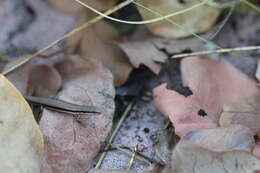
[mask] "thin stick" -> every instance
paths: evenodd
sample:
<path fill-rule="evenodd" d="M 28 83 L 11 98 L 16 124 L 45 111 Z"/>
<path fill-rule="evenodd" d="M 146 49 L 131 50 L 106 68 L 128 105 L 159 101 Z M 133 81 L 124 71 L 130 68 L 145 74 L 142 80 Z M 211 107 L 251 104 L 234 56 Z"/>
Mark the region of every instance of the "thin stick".
<path fill-rule="evenodd" d="M 109 145 L 110 147 L 119 130 L 126 117 L 132 108 L 134 104 L 134 101 L 132 101 L 127 107 L 121 118 L 118 123 L 116 127 L 112 133 L 112 134 L 109 140 L 108 139 L 108 143 L 105 148 L 105 149 L 108 148 L 109 148 Z M 106 156 L 107 152 L 103 152 L 101 155 L 99 160 L 95 167 L 95 169 L 99 169 L 103 161 Z"/>
<path fill-rule="evenodd" d="M 127 170 L 130 170 L 133 165 L 134 160 L 136 156 L 137 150 L 137 144 L 135 147 L 132 155 L 130 161 L 129 161 Z"/>
<path fill-rule="evenodd" d="M 76 28 L 70 32 L 66 34 L 57 40 L 53 42 L 46 47 L 42 49 L 30 56 L 24 59 L 19 63 L 13 66 L 6 70 L 7 71 L 2 72 L 2 75 L 6 75 L 11 72 L 20 67 L 28 62 L 32 59 L 41 54 L 50 48 L 54 46 L 60 42 L 68 38 L 82 30 L 99 21 L 104 17 L 102 16 L 98 16 L 96 17 L 82 25 Z M 127 0 L 124 2 L 119 4 L 113 8 L 106 11 L 104 14 L 109 15 L 122 8 L 128 5 L 134 1 L 132 0 Z"/>
<path fill-rule="evenodd" d="M 179 15 L 192 10 L 199 7 L 204 5 L 210 1 L 213 1 L 211 0 L 203 1 L 203 2 L 196 4 L 188 8 L 186 8 L 183 10 L 178 11 L 165 16 L 159 17 L 154 19 L 141 21 L 133 21 L 123 20 L 108 16 L 85 3 L 80 0 L 73 0 L 75 1 L 92 11 L 97 14 L 104 17 L 104 18 L 117 22 L 127 24 L 140 25 L 153 23 L 161 21 L 174 16 Z"/>
<path fill-rule="evenodd" d="M 247 47 L 242 47 L 234 48 L 220 49 L 216 50 L 202 51 L 199 52 L 187 53 L 174 55 L 170 58 L 181 58 L 189 56 L 207 55 L 209 54 L 218 53 L 226 53 L 238 51 L 243 51 L 258 50 L 260 49 L 260 46 L 249 46 Z"/>
<path fill-rule="evenodd" d="M 141 155 L 141 154 L 137 152 L 137 155 L 135 157 L 136 159 L 145 163 L 149 165 L 150 165 L 152 164 L 152 160 L 143 155 Z M 130 149 L 125 149 L 117 146 L 113 144 L 111 144 L 111 148 L 112 147 L 124 153 L 129 156 L 133 155 L 131 154 L 133 153 L 128 150 Z"/>

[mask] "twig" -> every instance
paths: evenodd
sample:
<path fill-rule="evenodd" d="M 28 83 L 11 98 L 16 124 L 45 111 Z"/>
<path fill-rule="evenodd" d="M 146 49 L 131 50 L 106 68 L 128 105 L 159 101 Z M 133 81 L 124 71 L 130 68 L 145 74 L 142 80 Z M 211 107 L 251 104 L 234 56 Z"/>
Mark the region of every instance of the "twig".
<path fill-rule="evenodd" d="M 174 16 L 179 15 L 192 10 L 201 6 L 205 5 L 208 2 L 213 0 L 211 0 L 203 1 L 203 2 L 196 4 L 188 8 L 186 8 L 183 10 L 178 11 L 165 16 L 160 17 L 149 20 L 139 21 L 133 21 L 123 20 L 108 16 L 85 3 L 80 0 L 73 0 L 75 1 L 92 11 L 97 14 L 104 17 L 104 18 L 117 22 L 127 24 L 140 25 L 144 24 L 148 24 L 158 22 Z"/>
<path fill-rule="evenodd" d="M 125 111 L 119 121 L 116 127 L 112 133 L 111 137 L 109 138 L 108 143 L 105 148 L 105 149 L 109 147 L 109 145 L 110 147 L 119 130 L 126 117 L 132 108 L 134 104 L 134 101 L 132 101 L 127 107 Z M 107 152 L 103 152 L 100 157 L 100 158 L 95 167 L 95 169 L 99 169 L 103 161 L 106 156 Z"/>
<path fill-rule="evenodd" d="M 32 59 L 41 54 L 50 48 L 62 41 L 70 37 L 80 31 L 99 21 L 104 17 L 102 16 L 98 16 L 96 17 L 82 25 L 76 28 L 70 32 L 66 34 L 57 40 L 53 42 L 46 47 L 42 49 L 30 56 L 24 59 L 19 63 L 13 66 L 6 70 L 7 71 L 2 72 L 2 75 L 5 75 L 11 72 L 20 67 L 28 62 Z M 106 11 L 104 14 L 109 15 L 122 8 L 128 5 L 134 1 L 132 0 L 126 0 L 126 1 L 119 4 L 113 8 Z"/>
<path fill-rule="evenodd" d="M 137 150 L 137 144 L 134 149 L 133 153 L 130 160 L 128 164 L 127 170 L 130 170 L 133 164 L 134 160 L 136 156 Z"/>
<path fill-rule="evenodd" d="M 10 58 L 8 56 L 1 52 L 0 53 L 0 61 L 6 61 Z"/>
<path fill-rule="evenodd" d="M 193 32 L 181 25 L 170 19 L 166 18 L 165 21 L 167 21 L 167 22 L 172 24 L 178 27 L 178 28 L 183 30 L 189 33 L 198 39 L 215 47 L 215 48 L 222 49 L 223 49 L 222 47 L 215 43 L 204 38 L 197 34 Z M 156 10 L 151 9 L 147 7 L 136 1 L 133 1 L 134 4 L 150 12 L 151 13 L 155 14 L 159 16 L 164 16 L 161 13 Z M 246 57 L 238 54 L 234 54 L 234 52 L 232 55 L 242 58 L 245 58 L 250 59 L 252 58 Z"/>
<path fill-rule="evenodd" d="M 260 46 L 249 46 L 247 47 L 242 47 L 234 48 L 220 49 L 216 50 L 202 51 L 199 52 L 187 53 L 174 55 L 170 58 L 181 58 L 189 56 L 207 55 L 209 54 L 218 53 L 226 53 L 238 51 L 243 51 L 258 50 L 260 49 Z"/>
<path fill-rule="evenodd" d="M 228 12 L 228 13 L 224 19 L 225 20 L 221 21 L 222 22 L 218 25 L 217 26 L 215 29 L 216 29 L 215 33 L 211 35 L 208 39 L 211 40 L 217 36 L 224 27 L 230 18 L 233 13 L 234 10 L 236 6 L 236 3 L 234 3 Z"/>
<path fill-rule="evenodd" d="M 247 0 L 245 0 L 241 1 L 253 9 L 258 12 L 260 12 L 260 7 L 259 7 L 255 5 L 249 1 Z"/>
<path fill-rule="evenodd" d="M 153 163 L 152 159 L 151 159 L 146 156 L 141 154 L 142 153 L 137 152 L 136 159 L 145 163 L 149 165 L 151 165 Z M 132 154 L 132 150 L 129 148 L 125 148 L 119 147 L 113 144 L 111 144 L 111 148 L 112 147 L 124 153 L 129 156 L 133 155 Z"/>

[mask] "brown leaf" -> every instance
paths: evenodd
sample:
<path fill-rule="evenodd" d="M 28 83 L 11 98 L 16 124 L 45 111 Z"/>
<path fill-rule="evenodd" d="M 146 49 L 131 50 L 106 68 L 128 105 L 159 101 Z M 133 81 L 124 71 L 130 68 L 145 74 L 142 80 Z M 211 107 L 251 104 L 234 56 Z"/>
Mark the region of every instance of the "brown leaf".
<path fill-rule="evenodd" d="M 194 144 L 196 144 L 213 151 L 228 151 L 235 150 L 246 151 L 251 152 L 255 144 L 253 135 L 252 131 L 248 128 L 243 126 L 237 125 L 233 125 L 231 126 L 218 128 L 210 129 L 206 129 L 194 130 L 189 132 L 181 138 L 181 141 L 190 142 Z"/>
<path fill-rule="evenodd" d="M 104 170 L 96 169 L 92 169 L 88 172 L 91 173 L 137 173 L 136 171 L 132 170 Z M 147 169 L 146 168 L 143 172 L 142 170 L 142 173 L 160 173 L 163 167 L 163 166 L 155 164 L 150 165 Z"/>
<path fill-rule="evenodd" d="M 157 49 L 153 43 L 148 40 L 142 40 L 144 41 L 126 42 L 116 44 L 128 55 L 128 56 L 131 63 L 137 68 L 141 65 L 143 64 L 150 68 L 153 72 L 157 74 L 160 72 L 161 66 L 160 64 L 156 63 L 157 62 L 164 63 L 167 58 L 166 54 L 163 53 Z"/>
<path fill-rule="evenodd" d="M 6 76 L 9 81 L 23 94 L 26 94 L 26 92 L 28 84 L 29 74 L 29 70 L 31 66 L 30 64 L 25 64 L 25 65 L 19 68 L 14 72 L 7 74 Z M 19 58 L 12 61 L 5 66 L 4 71 L 8 69 L 14 65 L 18 64 L 19 62 L 23 60 L 23 58 Z"/>
<path fill-rule="evenodd" d="M 165 164 L 169 163 L 171 155 L 171 153 L 173 149 L 178 141 L 177 137 L 173 131 L 171 130 L 162 130 L 158 132 L 156 136 L 157 136 L 157 143 L 155 145 L 155 149 L 156 153 L 159 157 L 164 163 Z"/>
<path fill-rule="evenodd" d="M 233 103 L 227 104 L 224 105 L 223 109 L 223 113 L 221 114 L 220 121 L 220 126 L 224 126 L 232 124 L 240 124 L 247 127 L 251 129 L 254 134 L 260 134 L 260 93 L 258 93 L 254 95 L 243 99 L 241 99 Z"/>
<path fill-rule="evenodd" d="M 117 47 L 112 41 L 118 38 L 120 35 L 119 33 L 114 27 L 102 20 L 92 26 L 87 28 L 83 31 L 79 32 L 69 39 L 67 43 L 69 53 L 75 53 L 79 46 L 81 56 L 86 59 L 97 59 L 103 63 L 114 75 L 114 81 L 116 86 L 120 86 L 127 80 L 128 76 L 133 68 L 124 52 Z M 96 16 L 92 12 L 88 11 L 83 11 L 80 15 L 79 22 L 78 20 L 78 25 L 81 25 Z"/>
<path fill-rule="evenodd" d="M 181 65 L 181 69 L 183 82 L 184 86 L 188 86 L 194 94 L 193 94 L 203 107 L 205 107 L 205 110 L 212 119 L 219 120 L 220 115 L 222 108 L 224 104 L 233 102 L 237 100 L 251 95 L 255 93 L 259 92 L 255 82 L 253 81 L 243 73 L 237 69 L 224 59 L 217 61 L 212 60 L 205 57 L 190 57 L 183 59 Z"/>
<path fill-rule="evenodd" d="M 184 135 L 186 133 L 191 130 L 195 129 L 208 128 L 212 128 L 217 127 L 217 124 L 212 121 L 208 116 L 201 116 L 198 114 L 201 108 L 200 107 L 197 102 L 197 100 L 192 97 L 187 97 L 187 98 L 180 94 L 172 90 L 170 90 L 166 88 L 166 84 L 163 84 L 155 88 L 153 92 L 155 97 L 154 102 L 154 103 L 157 108 L 161 112 L 166 116 L 169 117 L 175 128 L 175 133 L 180 136 Z"/>
<path fill-rule="evenodd" d="M 92 60 L 86 61 L 76 57 L 71 57 L 65 59 L 56 65 L 57 68 L 65 82 L 62 91 L 59 93 L 58 98 L 65 101 L 81 105 L 94 105 L 104 109 L 103 113 L 96 115 L 91 114 L 87 115 L 82 115 L 77 118 L 77 122 L 73 116 L 67 114 L 44 110 L 42 118 L 40 122 L 40 126 L 44 135 L 46 147 L 44 148 L 47 155 L 45 168 L 48 169 L 48 166 L 54 172 L 62 172 L 75 173 L 84 172 L 91 168 L 93 159 L 99 151 L 101 143 L 104 141 L 111 128 L 114 110 L 114 101 L 113 101 L 115 93 L 114 88 L 112 83 L 113 79 L 111 73 L 100 64 L 95 62 Z"/>
<path fill-rule="evenodd" d="M 73 0 L 48 0 L 49 4 L 58 10 L 65 13 L 72 14 L 79 14 L 84 8 L 84 7 L 75 1 Z"/>
<path fill-rule="evenodd" d="M 122 85 L 127 79 L 129 74 L 133 68 L 125 54 L 115 45 L 111 42 L 112 40 L 118 38 L 119 34 L 113 27 L 104 21 L 100 21 L 92 27 L 87 29 L 87 30 L 84 34 L 80 47 L 81 56 L 86 59 L 96 59 L 102 62 L 104 66 L 105 66 L 113 73 L 115 85 L 118 86 Z"/>
<path fill-rule="evenodd" d="M 77 2 L 73 0 L 48 0 L 51 5 L 62 12 L 72 14 L 78 14 L 83 10 L 86 8 Z M 117 0 L 80 0 L 84 3 L 100 11 L 109 10 L 107 9 L 111 8 L 115 5 L 116 1 Z"/>
<path fill-rule="evenodd" d="M 173 24 L 166 22 L 168 21 L 163 21 L 150 24 L 147 25 L 148 29 L 155 34 L 161 36 L 173 38 L 180 38 L 185 37 L 191 35 L 190 32 L 201 33 L 206 31 L 210 29 L 215 22 L 220 13 L 219 9 L 208 6 L 200 6 L 192 10 L 176 16 L 170 18 L 175 22 L 181 25 L 185 28 L 188 28 L 189 32 L 183 29 L 179 28 Z M 187 0 L 183 3 L 177 0 L 144 0 L 140 2 L 146 7 L 155 11 L 162 15 L 166 15 L 183 10 L 196 4 L 202 2 L 198 0 Z M 144 20 L 155 19 L 153 18 L 158 18 L 158 15 L 150 12 L 138 6 L 138 9 L 142 16 Z"/>
<path fill-rule="evenodd" d="M 0 172 L 23 172 L 32 173 L 41 172 L 41 160 L 43 156 L 43 138 L 38 126 L 35 121 L 31 110 L 29 106 L 22 96 L 18 91 L 4 76 L 0 75 L 0 98 L 1 102 L 0 107 L 0 124 L 1 128 L 0 139 Z"/>
<path fill-rule="evenodd" d="M 60 75 L 59 74 L 56 69 L 47 65 L 37 65 L 39 66 L 34 66 L 30 68 L 29 74 L 29 78 L 28 83 L 27 93 L 31 93 L 28 95 L 34 95 L 44 97 L 50 97 L 56 95 L 57 92 L 60 88 L 62 84 L 62 80 Z"/>
<path fill-rule="evenodd" d="M 93 169 L 88 172 L 90 173 L 138 173 L 136 171 L 128 170 L 105 170 Z"/>
<path fill-rule="evenodd" d="M 172 159 L 171 164 L 162 173 L 187 173 L 191 172 L 208 173 L 213 171 L 217 173 L 231 172 L 234 173 L 253 173 L 257 170 L 260 170 L 260 160 L 254 157 L 251 153 L 243 151 L 235 150 L 237 151 L 220 152 L 216 152 L 208 150 L 197 145 L 186 142 L 180 142 L 174 150 L 172 155 Z"/>
<path fill-rule="evenodd" d="M 79 32 L 77 32 L 73 35 L 67 39 L 66 44 L 67 48 L 66 51 L 70 54 L 72 54 L 76 52 L 84 35 L 87 28 Z M 78 19 L 76 25 L 76 27 L 79 27 L 85 23 L 89 20 L 90 20 L 93 15 L 90 11 L 86 10 L 79 12 Z"/>
<path fill-rule="evenodd" d="M 192 95 L 185 97 L 174 91 L 168 90 L 165 85 L 161 85 L 154 90 L 155 100 L 155 105 L 162 113 L 170 118 L 176 129 L 176 134 L 181 135 L 181 136 L 191 130 L 195 129 L 216 127 L 224 104 L 233 102 L 237 100 L 251 95 L 260 91 L 259 90 L 254 82 L 245 75 L 223 59 L 218 62 L 207 58 L 193 57 L 189 57 L 182 60 L 181 65 L 182 78 L 184 86 L 188 86 L 193 93 Z"/>

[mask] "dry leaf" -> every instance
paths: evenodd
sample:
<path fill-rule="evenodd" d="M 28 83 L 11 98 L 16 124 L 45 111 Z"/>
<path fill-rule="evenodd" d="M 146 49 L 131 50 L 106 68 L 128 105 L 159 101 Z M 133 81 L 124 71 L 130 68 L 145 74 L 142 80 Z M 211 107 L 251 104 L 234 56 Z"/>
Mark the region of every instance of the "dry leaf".
<path fill-rule="evenodd" d="M 25 65 L 19 68 L 14 72 L 7 74 L 6 78 L 23 94 L 26 94 L 27 87 L 29 76 L 29 70 L 31 66 L 30 64 L 25 64 Z M 18 64 L 19 62 L 23 60 L 23 58 L 19 58 L 12 61 L 6 65 L 3 71 L 7 70 L 8 69 L 14 65 Z"/>
<path fill-rule="evenodd" d="M 0 78 L 0 97 L 1 101 L 0 108 L 0 124 L 1 128 L 0 139 L 0 155 L 1 153 L 0 162 L 0 172 L 4 172 L 35 173 L 41 173 L 41 161 L 43 154 L 43 140 L 42 135 L 35 120 L 31 110 L 29 106 L 22 96 L 18 91 L 6 78 L 1 75 Z"/>
<path fill-rule="evenodd" d="M 37 65 L 39 66 L 34 66 L 30 68 L 29 75 L 28 86 L 27 91 L 27 95 L 29 92 L 29 95 L 34 95 L 44 97 L 50 97 L 56 95 L 57 92 L 60 88 L 62 84 L 62 80 L 60 75 L 59 74 L 56 69 L 47 65 Z"/>
<path fill-rule="evenodd" d="M 74 0 L 48 0 L 51 5 L 62 12 L 72 14 L 78 14 L 83 10 L 86 8 Z M 115 5 L 116 1 L 117 0 L 80 0 L 84 3 L 100 11 L 109 10 L 107 9 L 111 8 Z"/>
<path fill-rule="evenodd" d="M 58 10 L 65 13 L 72 14 L 79 14 L 84 8 L 85 7 L 73 0 L 48 0 L 49 4 Z"/>
<path fill-rule="evenodd" d="M 67 47 L 66 51 L 70 54 L 72 54 L 76 52 L 84 35 L 86 30 L 87 30 L 87 28 L 81 31 L 76 33 L 67 39 L 66 44 Z M 90 20 L 93 15 L 90 11 L 86 10 L 82 11 L 79 14 L 77 22 L 76 27 L 79 27 L 85 23 L 89 20 Z"/>
<path fill-rule="evenodd" d="M 222 108 L 224 104 L 233 102 L 239 99 L 244 98 L 253 94 L 259 92 L 255 82 L 224 59 L 217 61 L 212 60 L 205 57 L 190 57 L 183 59 L 181 65 L 182 77 L 184 86 L 188 86 L 194 94 L 193 94 L 200 103 L 205 109 L 207 113 L 212 119 L 219 120 L 220 115 Z"/>
<path fill-rule="evenodd" d="M 171 157 L 171 153 L 177 142 L 177 137 L 172 131 L 168 130 L 161 130 L 163 131 L 159 131 L 156 136 L 157 136 L 157 142 L 155 146 L 155 149 L 156 153 L 159 157 L 164 163 L 165 164 L 169 163 L 170 157 Z"/>
<path fill-rule="evenodd" d="M 132 170 L 103 170 L 97 169 L 93 169 L 88 172 L 90 173 L 137 173 L 136 171 Z M 144 173 L 157 173 L 161 172 L 161 171 L 163 167 L 163 166 L 155 164 L 153 164 L 151 165 L 143 171 L 141 172 Z"/>
<path fill-rule="evenodd" d="M 157 108 L 162 113 L 166 116 L 169 117 L 175 128 L 175 133 L 180 136 L 184 135 L 186 133 L 191 130 L 195 129 L 208 128 L 212 128 L 217 127 L 217 123 L 213 121 L 207 116 L 200 116 L 199 113 L 201 108 L 197 104 L 197 100 L 195 100 L 189 97 L 186 97 L 172 90 L 170 90 L 166 88 L 166 84 L 163 84 L 155 88 L 153 92 L 155 99 L 154 98 L 154 103 Z"/>
<path fill-rule="evenodd" d="M 102 62 L 104 66 L 105 66 L 113 73 L 115 85 L 118 86 L 122 85 L 127 79 L 129 74 L 133 68 L 125 54 L 118 47 L 112 43 L 112 40 L 118 38 L 119 34 L 113 27 L 104 21 L 100 21 L 92 27 L 88 28 L 86 32 L 84 34 L 80 47 L 81 56 L 86 59 L 96 59 Z"/>
<path fill-rule="evenodd" d="M 260 158 L 260 145 L 258 144 L 256 144 L 252 152 L 254 156 L 256 156 L 259 160 Z"/>
<path fill-rule="evenodd" d="M 128 55 L 128 56 L 131 63 L 137 68 L 141 65 L 143 64 L 150 68 L 153 72 L 157 74 L 160 72 L 161 66 L 161 65 L 155 62 L 163 63 L 165 62 L 167 58 L 166 54 L 165 54 L 156 48 L 151 41 L 147 40 L 142 40 L 144 41 L 126 42 L 116 44 Z"/>
<path fill-rule="evenodd" d="M 162 113 L 170 118 L 176 129 L 176 134 L 181 136 L 191 130 L 195 129 L 216 127 L 224 104 L 226 103 L 230 103 L 258 92 L 259 90 L 254 82 L 251 80 L 244 74 L 238 70 L 229 63 L 223 59 L 218 62 L 207 58 L 193 57 L 189 57 L 182 60 L 181 66 L 182 78 L 184 86 L 188 86 L 193 93 L 192 95 L 185 97 L 174 91 L 166 89 L 166 85 L 161 85 L 154 90 L 155 100 L 155 105 Z"/>
<path fill-rule="evenodd" d="M 180 29 L 176 26 L 166 21 L 163 21 L 150 24 L 147 25 L 148 29 L 155 34 L 161 36 L 173 38 L 180 38 L 185 37 L 191 35 L 190 32 L 200 33 L 204 32 L 208 30 L 212 27 L 220 13 L 220 9 L 210 7 L 210 6 L 205 5 L 193 9 L 193 10 L 184 13 L 170 18 L 172 20 L 177 23 L 181 25 L 190 31 L 188 32 L 184 29 Z M 185 9 L 201 2 L 200 0 L 187 0 L 183 1 L 175 0 L 144 0 L 139 2 L 146 7 L 155 11 L 163 15 L 167 15 Z M 155 19 L 153 18 L 158 18 L 158 15 L 150 12 L 146 10 L 141 7 L 137 7 L 142 16 L 144 20 Z"/>
<path fill-rule="evenodd" d="M 259 82 L 260 82 L 260 58 L 258 61 L 258 65 L 256 73 L 256 77 Z"/>
<path fill-rule="evenodd" d="M 177 40 L 165 38 L 159 38 L 153 39 L 153 40 L 154 45 L 159 49 L 167 51 L 165 52 L 172 55 L 173 54 L 182 53 L 192 51 L 201 51 L 205 49 L 203 43 L 197 40 L 199 39 L 193 37 L 192 38 L 188 38 Z"/>
<path fill-rule="evenodd" d="M 111 25 L 102 20 L 92 26 L 87 28 L 83 31 L 79 32 L 69 39 L 67 43 L 69 53 L 75 53 L 79 46 L 81 56 L 86 59 L 97 59 L 103 63 L 114 75 L 114 81 L 116 86 L 121 86 L 127 79 L 133 67 L 130 63 L 127 57 L 112 41 L 116 39 L 120 36 L 119 32 Z M 78 26 L 84 23 L 90 19 L 95 16 L 94 14 L 89 11 L 83 11 L 80 15 L 79 21 L 78 22 Z"/>
<path fill-rule="evenodd" d="M 164 167 L 165 166 L 162 166 L 158 164 L 153 164 L 151 165 L 142 172 L 143 173 L 160 173 Z"/>
<path fill-rule="evenodd" d="M 114 0 L 83 0 L 81 1 L 100 11 L 104 11 L 109 9 L 113 7 L 116 3 L 118 1 Z"/>
<path fill-rule="evenodd" d="M 206 129 L 194 130 L 189 132 L 181 138 L 181 141 L 190 142 L 194 144 L 196 144 L 213 151 L 228 151 L 235 150 L 246 151 L 251 152 L 255 144 L 254 139 L 254 137 L 252 131 L 248 128 L 243 126 L 237 125 L 233 125 L 231 126 L 218 128 L 210 129 Z"/>
<path fill-rule="evenodd" d="M 172 159 L 171 164 L 162 173 L 191 173 L 189 172 L 207 173 L 211 172 L 218 173 L 224 173 L 228 172 L 233 173 L 253 173 L 257 170 L 260 170 L 260 160 L 254 157 L 251 153 L 243 151 L 235 150 L 237 151 L 219 152 L 214 152 L 201 147 L 197 145 L 186 142 L 180 142 L 174 150 L 172 155 Z"/>
<path fill-rule="evenodd" d="M 227 104 L 224 105 L 223 109 L 223 113 L 221 114 L 220 121 L 220 126 L 224 126 L 232 124 L 239 124 L 247 127 L 251 129 L 254 134 L 260 134 L 260 93 L 258 93 L 254 95 L 243 99 L 241 99 L 233 103 Z"/>
<path fill-rule="evenodd" d="M 111 73 L 100 64 L 92 61 L 88 61 L 75 57 L 71 57 L 65 59 L 56 65 L 57 68 L 65 82 L 62 90 L 58 96 L 59 99 L 76 104 L 83 105 L 94 105 L 99 107 L 105 111 L 100 114 L 96 115 L 91 114 L 78 116 L 77 120 L 72 116 L 67 114 L 44 110 L 42 118 L 40 122 L 40 126 L 44 135 L 45 143 L 45 151 L 47 155 L 45 169 L 50 169 L 54 172 L 75 173 L 83 173 L 92 167 L 92 162 L 94 158 L 99 151 L 101 143 L 104 141 L 111 128 L 114 110 L 114 97 L 115 93 L 113 85 L 113 79 Z"/>

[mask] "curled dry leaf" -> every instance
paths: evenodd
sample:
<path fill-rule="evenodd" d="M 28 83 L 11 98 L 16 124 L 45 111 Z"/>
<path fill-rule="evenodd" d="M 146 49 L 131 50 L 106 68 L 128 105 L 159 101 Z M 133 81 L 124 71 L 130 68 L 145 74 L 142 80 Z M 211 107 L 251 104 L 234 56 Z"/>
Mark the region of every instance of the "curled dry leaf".
<path fill-rule="evenodd" d="M 255 144 L 253 134 L 249 128 L 243 126 L 237 125 L 230 125 L 232 126 L 218 128 L 210 129 L 206 129 L 194 130 L 189 132 L 185 135 L 182 137 L 181 141 L 190 142 L 194 144 L 196 144 L 213 151 L 228 151 L 235 150 L 246 151 L 251 152 Z"/>
<path fill-rule="evenodd" d="M 62 12 L 72 14 L 79 14 L 85 7 L 80 4 L 74 0 L 48 0 L 51 5 Z M 117 0 L 81 0 L 82 2 L 87 4 L 96 9 L 100 11 L 103 11 L 113 7 L 115 5 L 116 1 Z"/>
<path fill-rule="evenodd" d="M 218 152 L 214 152 L 194 144 L 187 142 L 180 142 L 174 150 L 172 156 L 171 165 L 167 166 L 163 173 L 186 173 L 191 172 L 208 173 L 214 171 L 216 173 L 232 172 L 233 173 L 253 173 L 258 170 L 260 170 L 260 161 L 249 152 L 236 150 L 237 151 Z"/>
<path fill-rule="evenodd" d="M 1 129 L 0 138 L 0 172 L 8 172 L 31 173 L 41 173 L 41 161 L 43 154 L 43 140 L 42 135 L 34 119 L 34 117 L 29 106 L 22 96 L 18 91 L 6 78 L 1 75 L 0 78 L 0 97 L 1 101 L 0 108 L 0 125 Z"/>
<path fill-rule="evenodd" d="M 131 63 L 137 68 L 141 65 L 143 64 L 150 68 L 153 72 L 157 74 L 160 72 L 161 66 L 160 64 L 159 64 L 155 62 L 163 63 L 165 62 L 167 58 L 166 54 L 165 54 L 156 48 L 154 44 L 150 41 L 148 40 L 144 40 L 142 41 L 129 42 L 123 43 L 119 43 L 117 44 L 128 56 Z"/>
<path fill-rule="evenodd" d="M 57 92 L 60 88 L 62 84 L 62 80 L 61 77 L 55 68 L 51 67 L 47 65 L 38 65 L 30 68 L 29 75 L 28 85 L 27 90 L 27 95 L 29 92 L 29 95 L 34 95 L 44 97 L 50 97 L 56 95 Z"/>
<path fill-rule="evenodd" d="M 80 47 L 80 53 L 83 58 L 88 59 L 96 59 L 102 62 L 104 66 L 105 66 L 113 73 L 114 77 L 114 81 L 116 86 L 120 86 L 121 85 L 127 80 L 128 76 L 131 71 L 133 67 L 130 63 L 127 57 L 122 50 L 115 45 L 112 41 L 112 40 L 118 38 L 119 34 L 113 27 L 104 21 L 101 21 L 97 23 L 92 27 L 88 28 L 87 29 L 84 33 Z"/>
<path fill-rule="evenodd" d="M 224 105 L 223 109 L 223 113 L 221 114 L 220 121 L 220 126 L 224 126 L 232 124 L 239 124 L 247 127 L 251 129 L 254 134 L 260 134 L 260 93 L 258 93 L 254 95 L 243 99 L 241 99 L 233 103 L 227 104 Z"/>
<path fill-rule="evenodd" d="M 115 93 L 113 85 L 113 79 L 111 73 L 100 64 L 94 61 L 88 61 L 75 57 L 71 57 L 65 59 L 57 64 L 56 67 L 60 73 L 65 82 L 62 90 L 58 96 L 59 99 L 76 104 L 83 105 L 92 105 L 100 107 L 104 111 L 100 114 L 88 114 L 79 116 L 76 121 L 75 117 L 67 114 L 44 110 L 42 118 L 40 122 L 40 126 L 44 135 L 46 157 L 45 172 L 50 172 L 79 173 L 83 173 L 92 167 L 92 163 L 93 159 L 99 151 L 101 143 L 104 141 L 111 128 L 114 110 L 114 101 L 113 101 Z"/>
<path fill-rule="evenodd" d="M 220 13 L 220 9 L 210 7 L 205 5 L 193 9 L 189 11 L 176 16 L 170 18 L 175 22 L 181 25 L 185 28 L 188 28 L 189 32 L 184 29 L 179 28 L 173 24 L 166 22 L 168 21 L 163 21 L 150 24 L 147 25 L 149 30 L 155 34 L 161 36 L 173 38 L 180 38 L 185 37 L 190 35 L 190 32 L 200 33 L 204 32 L 210 29 L 215 22 Z M 200 0 L 187 0 L 183 1 L 173 0 L 144 0 L 139 2 L 146 7 L 155 11 L 162 15 L 166 15 L 183 10 L 201 2 Z M 144 20 L 155 19 L 153 18 L 158 18 L 158 14 L 154 14 L 146 10 L 141 7 L 137 7 L 142 16 Z"/>
<path fill-rule="evenodd" d="M 212 128 L 217 126 L 222 110 L 224 103 L 231 103 L 242 98 L 244 98 L 260 91 L 259 90 L 254 82 L 251 80 L 244 74 L 238 70 L 224 59 L 217 61 L 212 60 L 205 57 L 189 57 L 182 60 L 181 65 L 182 78 L 184 86 L 189 87 L 193 94 L 187 97 L 185 97 L 177 92 L 166 89 L 166 85 L 162 85 L 154 89 L 155 101 L 155 105 L 162 113 L 170 118 L 176 129 L 176 134 L 181 136 L 191 130 L 203 128 Z"/>

